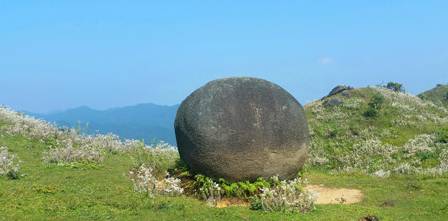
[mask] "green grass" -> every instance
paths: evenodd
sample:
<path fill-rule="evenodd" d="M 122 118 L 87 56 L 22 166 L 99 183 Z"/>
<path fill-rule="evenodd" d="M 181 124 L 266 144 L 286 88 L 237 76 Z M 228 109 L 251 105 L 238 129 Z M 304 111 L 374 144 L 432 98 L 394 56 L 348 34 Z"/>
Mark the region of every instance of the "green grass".
<path fill-rule="evenodd" d="M 330 169 L 341 168 L 345 166 L 345 162 L 341 162 L 337 159 L 351 154 L 355 145 L 362 145 L 368 140 L 377 140 L 386 145 L 392 145 L 396 147 L 402 147 L 412 139 L 420 135 L 437 133 L 440 127 L 447 127 L 446 118 L 447 110 L 435 105 L 430 105 L 430 102 L 424 102 L 420 98 L 390 91 L 378 88 L 361 88 L 348 91 L 346 94 L 338 94 L 328 98 L 314 102 L 306 106 L 305 109 L 313 140 L 311 150 L 312 154 L 317 153 L 330 161 L 323 167 Z M 375 96 L 383 96 L 385 99 L 383 104 L 378 110 L 376 117 L 366 117 L 364 113 L 369 109 L 369 104 Z M 344 104 L 336 106 L 326 106 L 325 102 L 330 99 L 338 99 Z"/>
<path fill-rule="evenodd" d="M 365 198 L 361 203 L 352 205 L 333 205 L 317 206 L 316 210 L 306 214 L 300 214 L 253 211 L 247 208 L 239 207 L 232 207 L 223 209 L 211 208 L 205 203 L 195 199 L 186 197 L 158 197 L 151 199 L 142 194 L 134 192 L 132 183 L 127 176 L 127 172 L 133 165 L 133 157 L 128 154 L 108 154 L 103 162 L 98 165 L 85 165 L 59 166 L 44 164 L 42 160 L 42 152 L 47 148 L 42 144 L 22 137 L 0 136 L 0 145 L 8 146 L 10 150 L 21 159 L 21 172 L 24 176 L 17 180 L 12 180 L 0 176 L 0 220 L 357 220 L 361 217 L 369 215 L 376 215 L 382 220 L 448 220 L 448 177 L 431 178 L 425 177 L 401 176 L 384 179 L 361 175 L 330 175 L 324 171 L 311 170 L 305 171 L 304 175 L 314 184 L 323 184 L 329 187 L 359 188 L 364 192 Z M 388 207 L 381 206 L 386 201 L 393 202 L 394 206 Z"/>

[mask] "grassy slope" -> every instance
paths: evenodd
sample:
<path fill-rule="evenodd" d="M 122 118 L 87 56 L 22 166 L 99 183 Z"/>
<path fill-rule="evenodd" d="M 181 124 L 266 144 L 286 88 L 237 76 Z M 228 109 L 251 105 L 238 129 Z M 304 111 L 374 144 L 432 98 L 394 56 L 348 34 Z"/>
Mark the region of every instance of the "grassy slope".
<path fill-rule="evenodd" d="M 383 220 L 448 220 L 448 192 L 446 192 L 448 177 L 432 178 L 418 178 L 403 176 L 383 179 L 360 175 L 332 175 L 312 170 L 304 173 L 311 183 L 340 187 L 350 187 L 363 189 L 365 195 L 363 202 L 355 205 L 335 205 L 317 206 L 316 210 L 307 214 L 268 213 L 257 211 L 252 211 L 246 208 L 233 207 L 224 209 L 210 208 L 204 203 L 194 199 L 183 197 L 150 199 L 141 194 L 133 192 L 132 184 L 126 175 L 132 164 L 131 156 L 122 154 L 108 155 L 103 163 L 98 166 L 63 167 L 46 165 L 42 163 L 41 156 L 46 147 L 35 140 L 28 140 L 22 137 L 1 135 L 0 140 L 0 145 L 5 145 L 21 159 L 22 173 L 27 174 L 19 180 L 10 180 L 0 176 L 0 220 L 298 220 L 357 220 L 361 217 L 370 214 L 378 216 Z M 381 204 L 386 201 L 393 201 L 395 205 L 391 207 L 382 207 Z"/>
<path fill-rule="evenodd" d="M 324 101 L 317 101 L 306 106 L 306 111 L 310 126 L 314 129 L 315 137 L 321 140 L 331 141 L 334 138 L 351 142 L 355 141 L 359 138 L 364 139 L 358 133 L 370 128 L 373 136 L 380 138 L 381 141 L 394 145 L 402 145 L 415 136 L 420 134 L 433 133 L 443 123 L 434 122 L 432 118 L 442 118 L 447 116 L 447 112 L 438 107 L 428 105 L 420 104 L 419 98 L 411 96 L 403 96 L 403 99 L 399 94 L 384 89 L 372 88 L 361 88 L 350 91 L 347 97 L 340 94 L 330 97 L 341 99 L 345 104 L 334 107 L 323 107 Z M 362 115 L 367 108 L 370 99 L 376 94 L 382 94 L 386 99 L 379 116 L 375 119 L 367 119 Z M 396 122 L 406 122 L 407 124 L 402 125 Z M 334 137 L 329 137 L 328 134 L 335 134 Z M 426 118 L 419 119 L 419 114 Z M 319 111 L 314 111 L 317 109 L 322 109 Z M 382 133 L 385 131 L 389 133 Z"/>
<path fill-rule="evenodd" d="M 448 85 L 438 85 L 438 86 L 434 88 L 419 95 L 418 96 L 425 100 L 428 100 L 433 102 L 437 104 L 441 104 L 446 106 L 447 108 L 448 106 L 448 101 L 445 96 L 448 92 Z"/>
<path fill-rule="evenodd" d="M 373 139 L 377 139 L 383 143 L 395 146 L 401 146 L 418 135 L 435 133 L 440 127 L 448 125 L 448 110 L 444 108 L 422 100 L 420 98 L 379 88 L 362 88 L 352 90 L 345 94 L 338 94 L 334 96 L 313 102 L 305 107 L 313 139 L 312 154 L 316 154 L 330 159 L 329 165 L 326 166 L 330 168 L 341 167 L 340 162 L 334 159 L 348 154 L 353 151 L 353 147 L 357 144 L 361 144 L 367 140 Z M 375 94 L 381 94 L 385 99 L 383 106 L 377 118 L 368 119 L 362 115 L 367 109 L 369 102 Z M 343 104 L 336 106 L 324 106 L 325 100 L 336 99 L 343 101 Z"/>

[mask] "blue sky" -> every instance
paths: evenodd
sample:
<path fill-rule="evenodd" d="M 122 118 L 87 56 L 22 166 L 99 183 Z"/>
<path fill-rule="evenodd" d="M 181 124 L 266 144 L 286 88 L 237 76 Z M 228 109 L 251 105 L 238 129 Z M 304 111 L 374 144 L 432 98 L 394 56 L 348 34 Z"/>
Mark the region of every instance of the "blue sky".
<path fill-rule="evenodd" d="M 160 104 L 177 104 L 195 89 L 213 79 L 231 76 L 253 76 L 273 81 L 288 90 L 303 104 L 322 97 L 336 84 L 347 84 L 358 87 L 390 81 L 402 82 L 411 93 L 418 93 L 441 83 L 448 83 L 448 1 L 386 0 L 371 1 L 365 0 L 341 1 L 259 1 L 105 1 L 26 1 L 0 0 L 0 103 L 22 110 L 45 112 L 85 105 L 100 109 L 149 102 Z"/>

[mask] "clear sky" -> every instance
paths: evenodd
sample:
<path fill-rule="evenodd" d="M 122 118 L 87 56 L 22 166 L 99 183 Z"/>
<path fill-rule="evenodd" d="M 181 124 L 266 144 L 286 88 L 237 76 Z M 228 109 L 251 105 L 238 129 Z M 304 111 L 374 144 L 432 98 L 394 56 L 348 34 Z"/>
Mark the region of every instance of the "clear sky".
<path fill-rule="evenodd" d="M 213 79 L 231 76 L 255 76 L 275 82 L 289 91 L 303 104 L 322 97 L 336 84 L 348 84 L 354 86 L 374 85 L 389 81 L 403 82 L 408 91 L 415 94 L 433 87 L 438 83 L 448 83 L 448 1 L 420 0 L 364 0 L 254 1 L 206 1 L 148 1 L 110 0 L 44 1 L 0 0 L 0 103 L 21 110 L 45 112 L 85 105 L 100 109 L 148 102 L 160 104 L 177 104 L 195 89 Z"/>

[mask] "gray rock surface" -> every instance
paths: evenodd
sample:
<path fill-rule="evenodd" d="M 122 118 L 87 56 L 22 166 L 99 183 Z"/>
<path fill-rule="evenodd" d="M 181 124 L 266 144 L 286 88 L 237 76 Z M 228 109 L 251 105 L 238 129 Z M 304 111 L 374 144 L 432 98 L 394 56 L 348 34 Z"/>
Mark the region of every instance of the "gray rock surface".
<path fill-rule="evenodd" d="M 326 99 L 323 103 L 324 107 L 332 107 L 337 106 L 343 104 L 343 101 L 341 99 L 335 98 L 330 98 Z"/>
<path fill-rule="evenodd" d="M 254 180 L 259 177 L 268 178 L 277 175 L 283 179 L 289 179 L 295 177 L 306 160 L 309 140 L 309 133 L 306 119 L 303 108 L 297 100 L 286 91 L 277 85 L 264 80 L 253 78 L 227 78 L 210 82 L 194 92 L 183 101 L 178 111 L 175 122 L 176 138 L 181 159 L 189 166 L 193 173 L 198 173 L 215 178 L 224 178 L 231 181 Z"/>
<path fill-rule="evenodd" d="M 340 93 L 344 91 L 351 90 L 354 88 L 352 87 L 343 85 L 339 85 L 337 86 L 331 90 L 329 94 L 325 97 L 329 97 Z"/>

